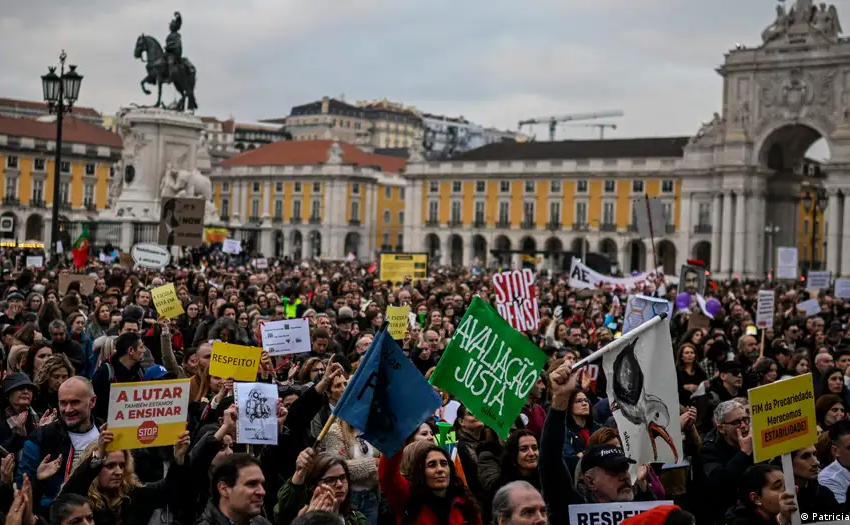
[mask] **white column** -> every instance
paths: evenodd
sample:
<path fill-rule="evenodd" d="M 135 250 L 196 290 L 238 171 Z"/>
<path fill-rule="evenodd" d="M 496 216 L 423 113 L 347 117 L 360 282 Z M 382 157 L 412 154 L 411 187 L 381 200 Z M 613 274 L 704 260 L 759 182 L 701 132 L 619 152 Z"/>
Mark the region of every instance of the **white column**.
<path fill-rule="evenodd" d="M 850 239 L 847 238 L 850 236 L 850 195 L 845 194 L 843 201 L 843 224 L 841 240 L 842 246 L 846 246 L 850 247 Z M 850 277 L 850 254 L 843 254 L 840 263 L 841 270 L 840 275 L 843 277 Z"/>
<path fill-rule="evenodd" d="M 721 272 L 726 276 L 732 276 L 732 244 L 734 233 L 732 229 L 733 209 L 733 197 L 731 192 L 725 192 L 723 200 L 721 240 L 722 245 L 721 252 Z"/>
<path fill-rule="evenodd" d="M 711 242 L 711 261 L 704 261 L 710 264 L 710 268 L 712 272 L 717 272 L 721 271 L 721 209 L 722 204 L 721 193 L 716 193 L 713 199 L 712 206 L 712 216 L 711 223 L 712 227 Z"/>
<path fill-rule="evenodd" d="M 264 219 L 270 219 L 270 207 L 269 203 L 272 196 L 273 184 L 270 182 L 265 182 L 264 187 L 263 196 L 261 204 L 261 217 Z"/>
<path fill-rule="evenodd" d="M 242 208 L 244 204 L 243 181 L 237 181 L 233 183 L 234 187 L 231 218 L 236 219 L 240 219 L 242 216 Z"/>
<path fill-rule="evenodd" d="M 463 246 L 462 261 L 463 266 L 467 269 L 471 267 L 472 261 L 472 252 L 473 248 L 472 241 L 472 236 L 471 232 L 466 234 L 462 235 Z"/>
<path fill-rule="evenodd" d="M 764 198 L 760 195 L 752 195 L 748 200 L 745 209 L 744 209 L 747 223 L 745 241 L 746 252 L 745 271 L 745 275 L 750 278 L 758 278 L 761 272 L 761 260 L 759 248 L 764 229 L 763 225 L 764 219 L 763 208 Z"/>
<path fill-rule="evenodd" d="M 827 222 L 827 242 L 826 269 L 837 275 L 839 268 L 839 255 L 841 248 L 842 233 L 839 221 L 839 200 L 837 191 L 832 190 L 829 195 Z"/>
<path fill-rule="evenodd" d="M 745 255 L 746 233 L 746 218 L 747 210 L 746 206 L 747 198 L 743 193 L 736 194 L 735 217 L 735 242 L 733 242 L 733 274 L 738 273 L 741 279 L 745 271 Z"/>

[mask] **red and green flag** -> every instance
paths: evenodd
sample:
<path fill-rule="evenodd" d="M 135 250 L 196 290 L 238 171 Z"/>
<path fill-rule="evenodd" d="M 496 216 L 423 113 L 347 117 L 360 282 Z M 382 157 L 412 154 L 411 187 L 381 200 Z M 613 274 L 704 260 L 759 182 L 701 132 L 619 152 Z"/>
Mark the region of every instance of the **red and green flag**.
<path fill-rule="evenodd" d="M 85 268 L 89 253 L 89 232 L 88 225 L 84 224 L 80 235 L 75 242 L 72 248 L 72 252 L 75 268 Z"/>

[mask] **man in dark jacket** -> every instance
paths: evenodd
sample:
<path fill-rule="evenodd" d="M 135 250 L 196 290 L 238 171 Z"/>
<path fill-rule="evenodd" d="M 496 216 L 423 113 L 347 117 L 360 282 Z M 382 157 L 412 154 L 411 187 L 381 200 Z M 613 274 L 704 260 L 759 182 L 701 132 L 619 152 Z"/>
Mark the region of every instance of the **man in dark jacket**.
<path fill-rule="evenodd" d="M 732 400 L 742 394 L 741 389 L 743 384 L 742 367 L 737 361 L 726 361 L 718 364 L 719 375 L 714 377 L 700 385 L 692 397 L 694 406 L 698 409 L 697 428 L 701 434 L 707 433 L 715 427 L 713 417 L 716 407 L 722 402 Z"/>
<path fill-rule="evenodd" d="M 264 483 L 265 479 L 258 460 L 250 454 L 231 454 L 220 462 L 211 475 L 211 493 L 210 500 L 196 525 L 272 525 L 269 520 L 261 516 L 265 495 Z"/>
<path fill-rule="evenodd" d="M 706 511 L 713 514 L 709 519 L 710 523 L 722 524 L 725 511 L 736 504 L 738 481 L 745 471 L 754 464 L 753 455 L 753 440 L 750 431 L 750 420 L 741 404 L 733 400 L 721 402 L 715 410 L 713 420 L 716 427 L 705 436 L 701 453 L 708 492 L 713 497 L 711 505 L 706 507 Z"/>
<path fill-rule="evenodd" d="M 54 475 L 47 479 L 39 482 L 42 490 L 40 504 L 42 509 L 49 507 L 59 492 L 62 485 L 69 477 L 74 468 L 79 464 L 88 445 L 97 441 L 99 434 L 98 427 L 103 422 L 93 419 L 92 413 L 95 403 L 94 391 L 90 382 L 84 378 L 75 376 L 66 380 L 59 388 L 59 419 L 47 425 L 36 428 L 30 438 L 24 445 L 20 462 L 15 481 L 21 486 L 23 474 L 35 481 L 37 470 L 42 461 L 49 457 L 49 461 L 57 464 L 58 469 Z"/>
<path fill-rule="evenodd" d="M 139 334 L 128 332 L 117 337 L 115 344 L 115 353 L 97 369 L 92 379 L 92 383 L 97 399 L 94 411 L 95 418 L 104 419 L 108 418 L 108 409 L 110 401 L 110 391 L 112 383 L 125 383 L 138 382 L 144 380 L 144 373 L 141 366 L 146 351 Z"/>
<path fill-rule="evenodd" d="M 813 445 L 798 450 L 791 453 L 793 469 L 797 491 L 798 507 L 802 515 L 807 515 L 810 519 L 803 520 L 807 523 L 819 521 L 818 514 L 835 514 L 840 513 L 844 510 L 835 497 L 831 490 L 820 485 L 818 478 L 820 467 L 815 446 Z"/>
<path fill-rule="evenodd" d="M 89 357 L 81 345 L 68 337 L 68 331 L 66 325 L 62 320 L 56 319 L 49 324 L 51 342 L 51 346 L 54 353 L 60 353 L 65 355 L 74 367 L 76 375 L 84 375 L 90 362 Z"/>

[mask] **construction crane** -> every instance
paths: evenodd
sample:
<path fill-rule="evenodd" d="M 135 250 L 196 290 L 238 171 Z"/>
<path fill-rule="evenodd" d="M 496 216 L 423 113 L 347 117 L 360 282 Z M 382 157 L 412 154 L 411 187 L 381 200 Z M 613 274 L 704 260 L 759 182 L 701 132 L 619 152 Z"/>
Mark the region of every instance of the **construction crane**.
<path fill-rule="evenodd" d="M 522 131 L 523 126 L 530 125 L 545 124 L 549 124 L 549 140 L 554 142 L 557 125 L 561 123 L 585 120 L 593 120 L 603 118 L 616 117 L 620 117 L 624 115 L 623 111 L 617 110 L 613 111 L 605 111 L 599 112 L 546 117 L 523 120 L 518 123 L 518 131 Z"/>
<path fill-rule="evenodd" d="M 572 126 L 579 126 L 583 127 L 596 128 L 599 132 L 599 136 L 600 140 L 604 139 L 605 131 L 606 128 L 609 128 L 613 130 L 617 130 L 617 124 L 611 123 L 599 123 L 597 124 L 572 124 Z"/>

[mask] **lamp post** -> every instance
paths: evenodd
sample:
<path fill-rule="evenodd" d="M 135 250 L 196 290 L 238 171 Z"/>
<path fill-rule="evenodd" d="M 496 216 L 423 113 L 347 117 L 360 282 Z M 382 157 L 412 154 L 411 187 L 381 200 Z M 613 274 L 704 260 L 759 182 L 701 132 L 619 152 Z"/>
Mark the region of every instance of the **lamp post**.
<path fill-rule="evenodd" d="M 70 113 L 78 97 L 83 76 L 76 72 L 76 65 L 69 65 L 66 73 L 65 68 L 65 61 L 67 57 L 63 49 L 59 57 L 60 63 L 60 75 L 56 74 L 56 66 L 49 67 L 49 72 L 41 77 L 44 99 L 47 104 L 50 113 L 55 113 L 57 126 L 56 137 L 52 211 L 51 244 L 51 260 L 55 262 L 57 255 L 57 245 L 59 237 L 60 181 L 61 177 L 62 137 L 63 118 L 66 113 Z"/>
<path fill-rule="evenodd" d="M 767 255 L 768 267 L 772 282 L 775 272 L 773 265 L 774 264 L 773 243 L 774 236 L 781 231 L 780 227 L 771 223 L 765 227 L 765 234 L 767 238 Z"/>
<path fill-rule="evenodd" d="M 819 266 L 819 262 L 817 258 L 818 214 L 826 209 L 828 203 L 826 192 L 822 189 L 817 189 L 814 194 L 807 192 L 803 198 L 804 209 L 807 213 L 811 212 L 812 216 L 812 229 L 810 245 L 811 247 L 810 263 L 809 270 L 817 270 Z"/>

